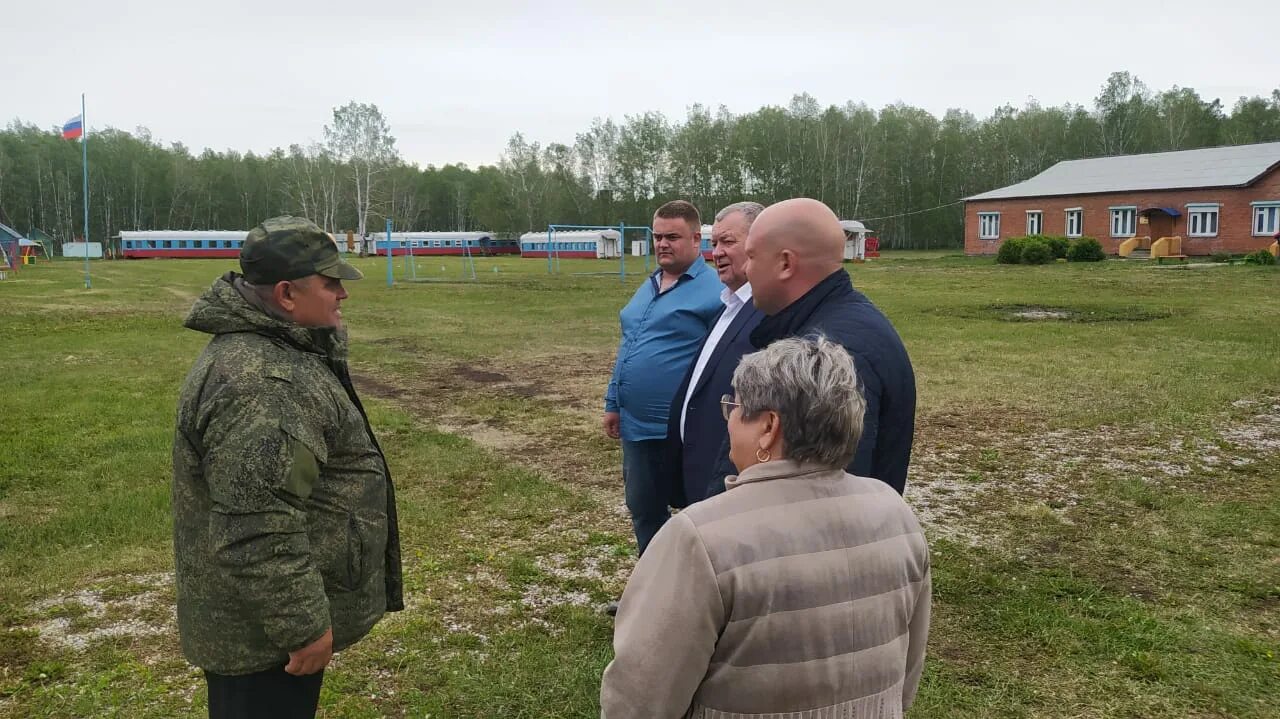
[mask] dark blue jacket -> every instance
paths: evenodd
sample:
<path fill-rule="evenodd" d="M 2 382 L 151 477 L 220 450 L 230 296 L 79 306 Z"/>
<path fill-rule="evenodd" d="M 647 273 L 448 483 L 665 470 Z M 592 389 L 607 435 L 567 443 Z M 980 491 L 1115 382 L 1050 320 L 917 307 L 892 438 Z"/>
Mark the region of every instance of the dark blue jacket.
<path fill-rule="evenodd" d="M 775 315 L 766 317 L 751 335 L 754 347 L 763 348 L 779 339 L 810 336 L 820 333 L 844 346 L 853 356 L 866 403 L 863 433 L 854 458 L 846 470 L 852 474 L 876 478 L 890 485 L 901 494 L 904 490 L 913 440 L 916 392 L 913 368 L 901 339 L 889 321 L 867 297 L 853 288 L 847 271 L 840 269 L 833 273 L 798 300 Z"/>
<path fill-rule="evenodd" d="M 720 402 L 722 395 L 732 393 L 732 376 L 741 358 L 757 349 L 751 344 L 751 333 L 765 316 L 752 303 L 742 308 L 722 336 L 709 359 L 689 400 L 683 442 L 680 431 L 681 413 L 696 362 L 709 336 L 704 337 L 672 401 L 667 432 L 668 451 L 666 476 L 671 507 L 684 507 L 725 491 L 724 477 L 738 472 L 729 459 L 727 424 L 723 417 Z M 718 314 L 711 322 L 712 329 L 719 318 Z"/>

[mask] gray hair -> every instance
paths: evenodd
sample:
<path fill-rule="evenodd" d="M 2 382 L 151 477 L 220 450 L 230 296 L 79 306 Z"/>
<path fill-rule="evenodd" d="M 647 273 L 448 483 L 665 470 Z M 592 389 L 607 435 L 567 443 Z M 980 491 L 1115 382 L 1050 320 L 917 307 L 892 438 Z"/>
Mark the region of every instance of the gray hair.
<path fill-rule="evenodd" d="M 291 317 L 278 305 L 274 295 L 275 283 L 256 285 L 240 279 L 240 282 L 246 290 L 255 296 L 263 309 L 268 315 L 281 320 L 291 321 Z"/>
<path fill-rule="evenodd" d="M 779 414 L 787 457 L 800 462 L 811 462 L 830 468 L 845 467 L 854 457 L 862 432 L 866 403 L 860 388 L 854 361 L 844 347 L 818 334 L 814 337 L 779 340 L 761 351 L 744 356 L 735 371 L 732 383 L 743 419 L 750 419 L 762 411 L 772 410 Z"/>
<path fill-rule="evenodd" d="M 736 212 L 741 212 L 746 220 L 748 228 L 765 208 L 762 204 L 751 201 L 744 201 L 731 204 L 725 207 L 715 214 L 714 222 L 720 222 L 730 215 Z"/>
<path fill-rule="evenodd" d="M 271 282 L 264 284 L 254 284 L 242 279 L 243 285 L 264 301 L 273 304 L 275 300 L 274 295 L 275 286 L 279 282 Z M 294 285 L 306 285 L 314 281 L 315 274 L 289 280 Z"/>

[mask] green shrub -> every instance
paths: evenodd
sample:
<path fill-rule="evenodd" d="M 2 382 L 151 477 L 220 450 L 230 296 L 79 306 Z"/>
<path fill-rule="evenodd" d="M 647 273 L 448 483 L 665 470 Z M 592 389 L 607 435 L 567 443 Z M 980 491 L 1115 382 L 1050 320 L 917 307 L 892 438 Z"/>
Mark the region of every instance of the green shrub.
<path fill-rule="evenodd" d="M 1065 237 L 1038 235 L 1030 235 L 1006 239 L 999 247 L 996 258 L 998 264 L 1044 264 L 1066 257 L 1070 243 Z"/>
<path fill-rule="evenodd" d="M 1021 260 L 1023 247 L 1026 241 L 1026 237 L 1020 237 L 1006 239 L 1000 246 L 997 253 L 996 261 L 1000 264 L 1019 264 Z"/>
<path fill-rule="evenodd" d="M 1275 256 L 1272 255 L 1268 249 L 1262 249 L 1249 254 L 1244 257 L 1244 263 L 1250 265 L 1275 265 L 1277 261 Z"/>
<path fill-rule="evenodd" d="M 1226 252 L 1215 252 L 1210 257 L 1210 261 L 1216 263 L 1227 263 L 1231 261 L 1232 255 Z"/>
<path fill-rule="evenodd" d="M 1052 249 L 1054 259 L 1066 258 L 1070 243 L 1068 238 L 1061 236 L 1044 236 L 1040 238 Z"/>
<path fill-rule="evenodd" d="M 1067 254 L 1067 259 L 1072 262 L 1091 262 L 1104 260 L 1106 256 L 1098 240 L 1091 237 L 1081 237 L 1071 244 Z"/>
<path fill-rule="evenodd" d="M 1051 246 L 1046 242 L 1039 238 L 1028 238 L 1023 245 L 1021 260 L 1022 264 L 1044 264 L 1052 262 L 1055 258 Z"/>

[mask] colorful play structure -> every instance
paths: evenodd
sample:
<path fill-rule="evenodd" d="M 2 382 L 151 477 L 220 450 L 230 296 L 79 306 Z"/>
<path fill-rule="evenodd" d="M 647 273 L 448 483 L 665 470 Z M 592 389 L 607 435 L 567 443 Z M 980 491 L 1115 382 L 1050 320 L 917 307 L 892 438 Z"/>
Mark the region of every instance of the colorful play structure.
<path fill-rule="evenodd" d="M 0 222 L 0 279 L 6 279 L 9 273 L 17 270 L 24 265 L 33 265 L 40 259 L 49 259 L 48 249 L 41 243 L 24 236 L 16 230 Z"/>

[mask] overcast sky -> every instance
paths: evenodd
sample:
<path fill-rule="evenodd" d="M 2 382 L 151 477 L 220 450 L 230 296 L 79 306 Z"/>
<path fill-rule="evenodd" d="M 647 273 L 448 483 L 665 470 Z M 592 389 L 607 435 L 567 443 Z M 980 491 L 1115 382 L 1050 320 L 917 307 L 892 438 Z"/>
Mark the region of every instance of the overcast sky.
<path fill-rule="evenodd" d="M 1280 3 L 1275 0 L 1052 1 L 884 2 L 868 9 L 848 0 L 577 2 L 454 1 L 224 0 L 199 10 L 179 1 L 0 0 L 7 47 L 0 54 L 0 123 L 19 118 L 48 128 L 79 113 L 80 92 L 87 93 L 89 127 L 148 128 L 159 142 L 181 141 L 197 153 L 205 147 L 257 151 L 320 139 L 334 107 L 352 100 L 375 103 L 385 113 L 404 159 L 420 164 L 493 163 L 515 130 L 534 141 L 571 143 L 595 116 L 616 118 L 657 109 L 678 120 L 693 102 L 743 113 L 808 92 L 824 106 L 860 100 L 875 108 L 900 101 L 940 114 L 955 106 L 984 117 L 1004 103 L 1090 104 L 1111 71 L 1128 69 L 1156 91 L 1184 85 L 1231 107 L 1240 95 L 1267 95 L 1280 85 Z"/>

